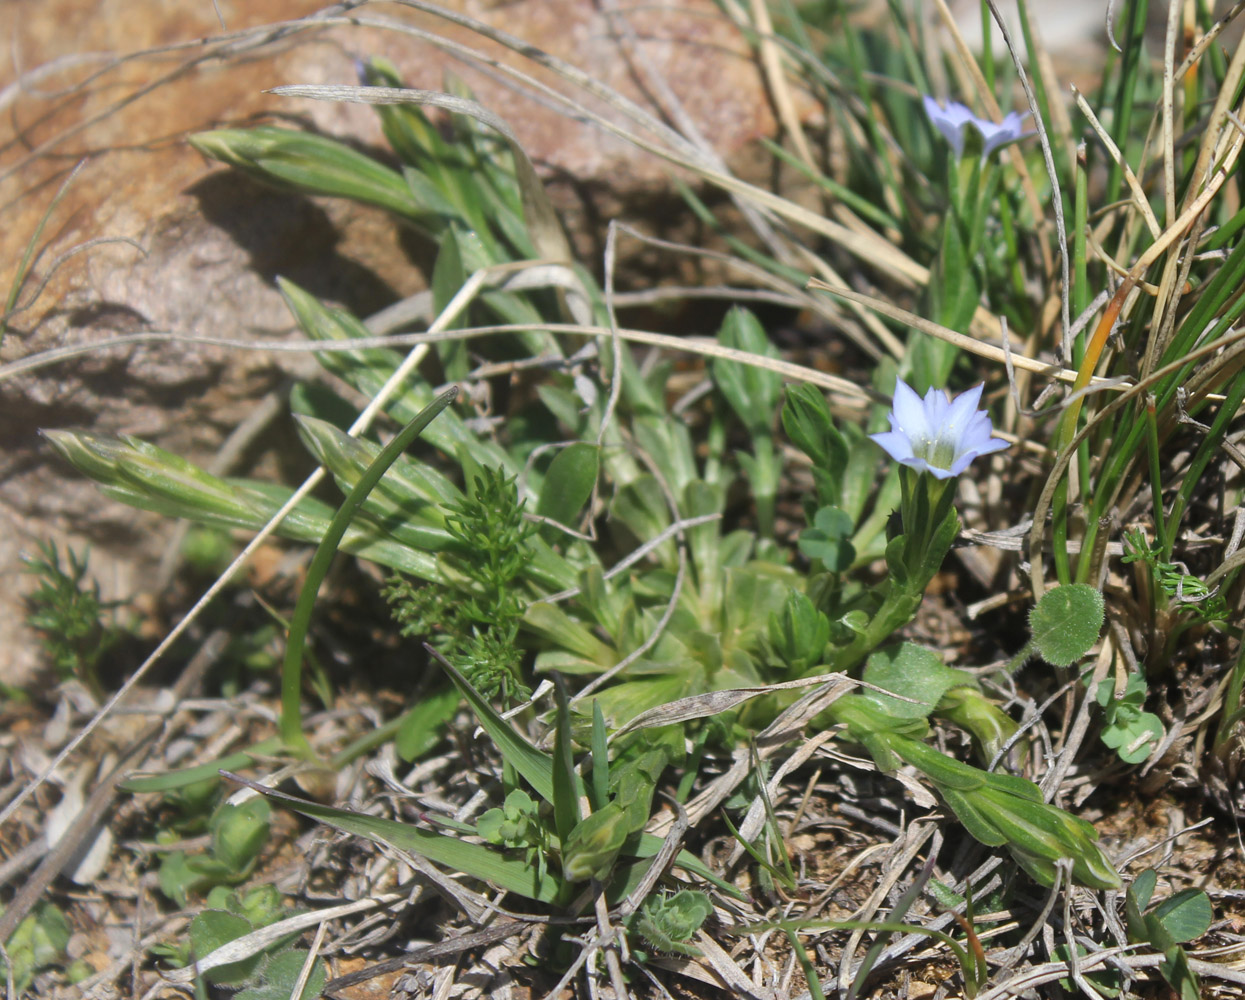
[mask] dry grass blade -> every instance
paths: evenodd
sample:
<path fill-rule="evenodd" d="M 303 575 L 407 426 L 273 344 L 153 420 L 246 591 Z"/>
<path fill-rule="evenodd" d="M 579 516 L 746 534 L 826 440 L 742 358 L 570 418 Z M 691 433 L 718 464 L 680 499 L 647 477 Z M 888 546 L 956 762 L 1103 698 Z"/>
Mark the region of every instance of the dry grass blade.
<path fill-rule="evenodd" d="M 935 337 L 982 358 L 1002 364 L 1010 364 L 1016 368 L 1066 382 L 1075 382 L 1077 372 L 1056 365 L 1044 363 L 957 332 L 895 305 L 883 299 L 842 288 L 834 287 L 813 277 L 808 283 L 807 287 L 826 291 L 841 298 L 867 306 L 879 313 L 906 325 L 924 334 Z M 1105 386 L 1108 380 L 1100 379 L 1097 384 Z"/>
<path fill-rule="evenodd" d="M 246 341 L 229 338 L 160 331 L 121 335 L 107 340 L 48 350 L 0 367 L 0 380 L 73 358 L 137 344 L 168 342 L 226 347 L 241 350 L 291 352 L 351 352 L 374 347 L 421 346 L 494 334 L 526 332 L 533 327 L 523 324 L 496 324 L 447 330 L 440 324 L 435 324 L 428 332 L 390 335 L 338 341 Z M 797 364 L 729 348 L 707 338 L 675 336 L 619 327 L 616 333 L 621 340 L 709 358 L 720 358 L 773 371 L 792 381 L 810 383 L 834 392 L 850 403 L 872 401 L 869 393 L 852 380 Z M 582 336 L 609 336 L 611 332 L 607 327 L 575 324 L 541 323 L 539 329 L 555 334 Z"/>
<path fill-rule="evenodd" d="M 634 730 L 667 725 L 720 714 L 748 701 L 777 691 L 798 689 L 828 683 L 841 684 L 845 687 L 855 686 L 858 682 L 841 674 L 824 674 L 792 681 L 754 687 L 719 690 L 686 697 L 641 713 L 611 735 L 612 740 Z"/>
<path fill-rule="evenodd" d="M 816 165 L 797 114 L 789 80 L 782 66 L 779 48 L 775 41 L 773 26 L 766 0 L 751 0 L 751 10 L 758 38 L 757 46 L 760 58 L 779 118 L 799 157 L 809 167 L 816 169 Z"/>
<path fill-rule="evenodd" d="M 1086 117 L 1095 133 L 1114 162 L 1120 165 L 1132 196 L 1132 204 L 1142 215 L 1153 239 L 1159 239 L 1162 229 L 1150 206 L 1148 197 L 1132 168 L 1124 159 L 1116 143 L 1105 129 L 1079 89 L 1074 84 L 1071 88 L 1078 108 Z"/>
<path fill-rule="evenodd" d="M 83 807 L 69 827 L 0 915 L 0 942 L 9 940 L 17 926 L 69 863 L 81 846 L 82 840 L 103 817 L 115 797 L 118 785 L 133 771 L 141 767 L 153 742 L 165 728 L 165 719 L 158 717 L 141 729 L 125 750 L 112 770 L 97 781 Z M 197 653 L 187 664 L 173 687 L 174 703 L 190 695 L 223 652 L 230 637 L 226 630 L 218 629 L 208 636 Z M 39 784 L 35 782 L 27 785 L 11 803 L 8 811 L 14 810 Z M 68 753 L 63 752 L 37 781 L 41 782 L 53 773 Z M 102 718 L 103 708 L 95 720 Z"/>
<path fill-rule="evenodd" d="M 844 676 L 836 677 L 811 691 L 785 710 L 764 730 L 756 736 L 757 753 L 763 760 L 772 756 L 786 743 L 802 737 L 805 725 L 853 687 L 855 682 Z M 720 806 L 747 776 L 753 768 L 752 755 L 746 747 L 734 750 L 732 766 L 707 786 L 686 807 L 689 821 L 693 827 Z M 828 729 L 802 745 L 799 752 L 807 757 L 834 735 Z M 667 818 L 655 824 L 651 832 L 661 836 L 673 822 Z"/>

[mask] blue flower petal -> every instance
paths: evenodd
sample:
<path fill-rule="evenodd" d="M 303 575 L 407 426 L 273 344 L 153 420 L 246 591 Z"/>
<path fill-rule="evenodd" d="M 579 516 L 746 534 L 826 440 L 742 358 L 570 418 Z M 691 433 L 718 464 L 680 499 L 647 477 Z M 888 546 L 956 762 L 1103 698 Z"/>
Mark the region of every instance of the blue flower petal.
<path fill-rule="evenodd" d="M 1033 130 L 1025 131 L 1024 124 L 1030 112 L 1009 112 L 999 124 L 974 115 L 969 108 L 956 102 L 949 102 L 944 109 L 931 97 L 927 95 L 923 97 L 923 106 L 930 121 L 947 140 L 957 156 L 962 158 L 965 140 L 965 129 L 971 126 L 981 135 L 983 143 L 982 162 L 993 152 L 1013 142 L 1034 134 Z"/>
<path fill-rule="evenodd" d="M 926 409 L 917 393 L 901 379 L 897 379 L 893 402 L 893 408 L 889 418 L 893 432 L 897 431 L 909 436 L 928 436 L 929 430 Z"/>
<path fill-rule="evenodd" d="M 939 479 L 946 479 L 963 473 L 975 458 L 1008 447 L 1008 442 L 994 436 L 989 414 L 977 409 L 984 387 L 979 384 L 951 400 L 943 391 L 930 388 L 922 400 L 902 379 L 897 379 L 892 409 L 889 415 L 891 430 L 869 436 L 896 461 L 920 472 L 927 472 Z"/>
<path fill-rule="evenodd" d="M 869 436 L 890 455 L 895 461 L 906 462 L 913 458 L 911 439 L 905 434 L 896 430 L 873 434 Z"/>

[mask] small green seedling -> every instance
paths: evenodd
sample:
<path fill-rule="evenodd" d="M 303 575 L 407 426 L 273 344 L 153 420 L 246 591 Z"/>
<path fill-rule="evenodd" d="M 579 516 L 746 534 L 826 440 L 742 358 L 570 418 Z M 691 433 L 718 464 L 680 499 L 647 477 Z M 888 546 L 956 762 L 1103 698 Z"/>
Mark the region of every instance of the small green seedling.
<path fill-rule="evenodd" d="M 209 822 L 211 848 L 207 854 L 190 855 L 180 849 L 166 855 L 159 872 L 159 882 L 162 892 L 181 907 L 187 907 L 189 894 L 224 885 L 237 885 L 249 875 L 269 836 L 271 808 L 266 800 L 256 796 L 239 805 L 224 803 L 216 810 Z"/>
<path fill-rule="evenodd" d="M 255 931 L 296 915 L 299 911 L 286 908 L 276 887 L 264 883 L 241 894 L 218 886 L 208 894 L 207 907 L 192 920 L 187 941 L 154 949 L 154 953 L 180 967 L 205 958 L 218 949 Z M 309 953 L 293 946 L 300 934 L 294 931 L 248 957 L 203 971 L 202 978 L 209 984 L 238 990 L 233 1000 L 291 1000 L 295 995 L 295 987 Z M 327 970 L 322 960 L 316 958 L 299 998 L 311 1000 L 319 995 L 327 979 Z"/>
<path fill-rule="evenodd" d="M 35 974 L 43 969 L 55 966 L 65 961 L 65 953 L 71 934 L 69 923 L 63 913 L 51 903 L 41 902 L 18 925 L 13 934 L 5 944 L 9 965 L 0 955 L 0 983 L 8 975 L 12 976 L 13 997 L 22 994 L 30 986 Z"/>
<path fill-rule="evenodd" d="M 28 625 L 40 634 L 41 645 L 60 682 L 77 677 L 96 697 L 102 693 L 97 670 L 102 657 L 119 641 L 123 633 L 111 616 L 116 603 L 102 601 L 98 582 L 88 579 L 88 555 L 66 547 L 64 566 L 59 551 L 54 542 L 39 543 L 39 555 L 24 557 L 26 571 L 36 578 L 37 586 L 25 599 Z"/>
<path fill-rule="evenodd" d="M 538 803 L 522 789 L 516 788 L 509 792 L 502 807 L 490 809 L 481 814 L 476 825 L 478 835 L 488 843 L 511 849 L 523 850 L 526 862 L 535 866 L 541 879 L 547 874 L 547 859 L 550 849 L 551 836 L 541 817 Z"/>
<path fill-rule="evenodd" d="M 1095 694 L 1096 701 L 1103 709 L 1103 728 L 1101 739 L 1106 746 L 1116 750 L 1121 760 L 1132 765 L 1145 761 L 1164 736 L 1164 729 L 1159 718 L 1152 713 L 1143 710 L 1147 690 L 1144 678 L 1139 672 L 1128 675 L 1124 693 L 1118 698 L 1114 698 L 1115 680 L 1108 678 L 1099 682 Z"/>
<path fill-rule="evenodd" d="M 1176 893 L 1146 912 L 1157 882 L 1158 874 L 1154 869 L 1147 869 L 1134 880 L 1125 897 L 1125 913 L 1127 934 L 1131 943 L 1148 943 L 1165 955 L 1159 971 L 1180 1000 L 1197 1000 L 1202 995 L 1197 978 L 1190 967 L 1182 945 L 1195 940 L 1205 934 L 1213 921 L 1213 909 L 1208 895 L 1200 889 L 1189 888 Z"/>
<path fill-rule="evenodd" d="M 799 550 L 810 559 L 820 560 L 828 571 L 839 573 L 847 571 L 856 559 L 856 552 L 850 540 L 856 526 L 848 513 L 836 507 L 823 507 L 815 513 L 812 526 L 800 533 Z"/>
<path fill-rule="evenodd" d="M 702 953 L 689 943 L 714 910 L 708 896 L 703 892 L 685 889 L 670 895 L 656 895 L 649 898 L 633 918 L 630 930 L 641 937 L 645 944 L 654 951 L 696 957 Z"/>

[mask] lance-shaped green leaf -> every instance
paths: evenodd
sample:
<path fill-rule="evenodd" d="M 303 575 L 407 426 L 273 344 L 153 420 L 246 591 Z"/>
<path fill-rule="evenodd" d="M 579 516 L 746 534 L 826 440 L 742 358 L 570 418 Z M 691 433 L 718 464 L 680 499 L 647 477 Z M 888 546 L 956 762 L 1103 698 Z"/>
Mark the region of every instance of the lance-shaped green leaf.
<path fill-rule="evenodd" d="M 576 442 L 560 450 L 554 458 L 545 476 L 536 510 L 536 514 L 568 527 L 574 527 L 581 510 L 591 495 L 599 473 L 599 450 L 596 445 L 586 442 Z M 550 525 L 542 530 L 547 541 L 554 542 L 566 537 Z"/>
<path fill-rule="evenodd" d="M 426 645 L 425 649 L 438 661 L 467 701 L 481 726 L 497 746 L 503 757 L 532 787 L 548 804 L 554 804 L 554 763 L 551 756 L 538 750 L 504 720 L 457 669 L 435 650 Z"/>
<path fill-rule="evenodd" d="M 921 742 L 894 732 L 871 732 L 863 744 L 873 752 L 875 745 L 917 768 L 930 781 L 973 837 L 990 846 L 1006 846 L 1017 862 L 1041 885 L 1054 885 L 1058 862 L 1065 858 L 1072 860 L 1073 878 L 1081 884 L 1098 889 L 1118 889 L 1122 885 L 1118 874 L 1097 843 L 1098 835 L 1093 826 L 1044 801 L 1036 784 L 1010 775 L 986 772 L 955 760 Z M 887 766 L 891 761 L 874 754 L 880 766 Z"/>
<path fill-rule="evenodd" d="M 115 438 L 86 431 L 57 430 L 44 432 L 51 443 L 69 462 L 100 485 L 105 495 L 145 510 L 222 527 L 258 530 L 270 521 L 293 493 L 288 487 L 258 482 L 220 479 L 169 452 L 132 437 Z M 378 563 L 434 582 L 444 577 L 432 555 L 405 546 L 366 518 L 359 518 L 348 528 L 340 546 L 343 550 Z M 317 544 L 331 523 L 332 509 L 311 497 L 305 498 L 276 526 L 278 536 Z"/>
<path fill-rule="evenodd" d="M 200 152 L 244 171 L 265 182 L 287 188 L 373 204 L 406 218 L 438 228 L 437 219 L 422 210 L 401 174 L 338 141 L 309 133 L 271 126 L 261 126 L 249 129 L 223 129 L 193 134 L 188 141 Z"/>
<path fill-rule="evenodd" d="M 438 504 L 416 493 L 410 475 L 399 479 L 392 467 L 362 503 L 361 512 L 397 540 L 415 549 L 436 553 L 454 546 L 454 538 L 444 526 L 445 516 Z M 314 455 L 333 475 L 343 492 L 349 493 L 380 454 L 380 446 L 353 438 L 325 422 L 305 417 L 298 420 L 300 435 Z M 415 463 L 407 458 L 403 472 L 408 474 Z"/>
<path fill-rule="evenodd" d="M 782 377 L 775 372 L 754 365 L 726 359 L 716 359 L 713 363 L 714 380 L 738 417 L 749 430 L 769 432 L 782 388 Z M 736 306 L 729 312 L 720 329 L 718 339 L 722 345 L 745 354 L 773 358 L 779 356 L 757 317 L 748 310 Z"/>
<path fill-rule="evenodd" d="M 983 761 L 991 764 L 1019 728 L 1015 721 L 981 693 L 974 685 L 965 684 L 950 687 L 937 704 L 938 716 L 948 719 L 971 733 Z M 1027 756 L 1027 745 L 1019 741 L 1013 745 L 1009 755 L 1011 764 L 1018 769 Z"/>
<path fill-rule="evenodd" d="M 457 838 L 393 820 L 366 815 L 305 800 L 279 792 L 229 772 L 221 772 L 226 776 L 293 810 L 346 832 L 401 849 L 533 900 L 552 902 L 561 897 L 559 880 L 547 875 L 542 877 L 536 864 L 481 844 L 468 843 Z"/>
<path fill-rule="evenodd" d="M 456 397 L 458 387 L 452 387 L 440 395 L 415 417 L 384 447 L 350 490 L 327 527 L 312 558 L 291 619 L 282 671 L 282 703 L 280 733 L 287 746 L 311 758 L 313 752 L 302 730 L 301 711 L 301 677 L 304 645 L 318 591 L 349 528 L 368 496 L 395 460 Z"/>
<path fill-rule="evenodd" d="M 328 307 L 288 279 L 277 278 L 278 289 L 303 332 L 310 338 L 321 341 L 344 341 L 372 336 L 366 326 L 347 311 Z M 317 355 L 322 366 L 341 377 L 370 398 L 377 395 L 403 360 L 402 354 L 386 349 L 369 348 L 355 351 L 333 351 Z M 424 440 L 441 450 L 453 454 L 461 446 L 471 450 L 481 464 L 504 467 L 509 474 L 516 475 L 522 471 L 508 452 L 471 431 L 460 416 L 450 408 L 425 431 Z M 404 391 L 392 396 L 385 410 L 403 424 L 414 418 L 436 395 L 435 389 L 420 377 L 412 374 Z"/>
<path fill-rule="evenodd" d="M 583 783 L 575 769 L 571 728 L 571 713 L 564 688 L 561 684 L 556 689 L 556 717 L 552 783 L 554 796 L 553 800 L 555 827 L 559 839 L 564 845 L 581 820 L 580 798 L 584 793 Z"/>

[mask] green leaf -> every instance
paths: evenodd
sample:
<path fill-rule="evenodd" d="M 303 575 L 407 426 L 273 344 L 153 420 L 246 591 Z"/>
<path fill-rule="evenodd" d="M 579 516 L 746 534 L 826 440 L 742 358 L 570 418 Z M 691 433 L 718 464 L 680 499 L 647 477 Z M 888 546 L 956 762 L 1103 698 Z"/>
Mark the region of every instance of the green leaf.
<path fill-rule="evenodd" d="M 394 746 L 399 758 L 408 763 L 416 760 L 439 743 L 443 734 L 443 728 L 456 711 L 459 704 L 459 695 L 453 687 L 448 687 L 429 695 L 422 697 L 405 714 L 394 737 Z"/>
<path fill-rule="evenodd" d="M 553 758 L 535 748 L 495 711 L 456 668 L 430 647 L 426 647 L 442 666 L 465 698 L 481 726 L 497 746 L 504 760 L 514 767 L 541 797 L 552 806 L 555 802 Z"/>
<path fill-rule="evenodd" d="M 822 391 L 811 384 L 787 385 L 782 413 L 782 421 L 785 432 L 792 442 L 812 460 L 814 467 L 828 473 L 837 486 L 849 456 L 847 442 L 834 425 L 832 416 Z"/>
<path fill-rule="evenodd" d="M 1175 945 L 1195 941 L 1208 931 L 1213 921 L 1213 908 L 1206 892 L 1195 888 L 1189 888 L 1175 894 L 1157 905 L 1152 913 L 1147 915 L 1147 924 L 1157 923 Z"/>
<path fill-rule="evenodd" d="M 251 932 L 253 928 L 250 922 L 240 915 L 221 910 L 207 909 L 198 913 L 191 923 L 189 934 L 193 956 L 197 959 L 203 958 L 219 948 Z M 203 975 L 209 982 L 219 985 L 236 985 L 251 979 L 266 958 L 262 953 L 239 961 L 208 970 Z"/>
<path fill-rule="evenodd" d="M 1163 739 L 1165 731 L 1158 717 L 1150 712 L 1120 713 L 1114 723 L 1105 727 L 1101 735 L 1102 743 L 1115 750 L 1125 763 L 1136 764 L 1146 760 Z"/>
<path fill-rule="evenodd" d="M 870 656 L 862 676 L 864 682 L 917 702 L 905 701 L 877 691 L 865 691 L 863 696 L 873 700 L 885 711 L 896 718 L 909 719 L 926 718 L 932 713 L 948 690 L 971 680 L 970 676 L 959 670 L 947 667 L 932 650 L 906 642 L 876 652 Z"/>
<path fill-rule="evenodd" d="M 724 359 L 714 359 L 713 376 L 719 389 L 746 428 L 752 431 L 767 430 L 771 427 L 783 379 L 777 373 L 757 366 Z M 722 345 L 745 353 L 771 358 L 779 357 L 777 349 L 773 346 L 760 322 L 753 313 L 740 307 L 733 307 L 722 323 L 718 337 Z"/>
<path fill-rule="evenodd" d="M 214 856 L 233 872 L 242 873 L 251 865 L 268 839 L 271 808 L 265 800 L 254 797 L 239 805 L 225 804 L 217 811 L 212 823 L 212 843 Z"/>
<path fill-rule="evenodd" d="M 856 551 L 850 540 L 855 527 L 851 517 L 843 510 L 833 507 L 823 507 L 815 513 L 812 527 L 807 528 L 800 534 L 799 549 L 808 558 L 821 560 L 828 571 L 843 573 L 850 568 L 856 557 Z"/>
<path fill-rule="evenodd" d="M 682 890 L 670 896 L 653 895 L 647 900 L 634 922 L 634 928 L 653 949 L 664 952 L 687 955 L 700 955 L 699 950 L 687 944 L 714 910 L 708 895 L 696 890 Z"/>
<path fill-rule="evenodd" d="M 1016 722 L 972 685 L 961 684 L 950 687 L 939 702 L 936 710 L 940 717 L 947 719 L 970 732 L 976 742 L 982 762 L 991 763 L 1019 728 Z M 1019 741 L 1012 745 L 1009 755 L 1018 766 L 1024 762 L 1027 746 Z"/>
<path fill-rule="evenodd" d="M 770 613 L 767 625 L 768 638 L 778 656 L 793 670 L 803 671 L 820 663 L 824 657 L 831 632 L 830 622 L 826 615 L 817 609 L 807 595 L 793 588 L 789 593 L 781 610 Z"/>
<path fill-rule="evenodd" d="M 500 852 L 484 845 L 465 842 L 456 838 L 392 820 L 370 816 L 305 800 L 276 791 L 237 775 L 225 772 L 226 776 L 293 810 L 345 832 L 416 854 L 433 862 L 534 900 L 552 902 L 561 898 L 560 884 L 557 879 L 541 875 L 536 865 Z"/>
<path fill-rule="evenodd" d="M 280 740 L 274 737 L 256 744 L 246 751 L 232 754 L 209 763 L 163 773 L 130 777 L 120 784 L 120 789 L 133 794 L 166 793 L 196 785 L 206 781 L 217 782 L 221 770 L 240 770 L 256 764 L 259 758 L 277 753 L 281 748 Z"/>
<path fill-rule="evenodd" d="M 594 879 L 603 882 L 608 881 L 619 854 L 632 832 L 629 827 L 626 811 L 618 802 L 611 801 L 578 824 L 562 844 L 562 865 L 564 878 L 573 883 Z"/>
<path fill-rule="evenodd" d="M 1128 936 L 1131 943 L 1139 943 L 1148 940 L 1148 930 L 1142 915 L 1148 906 L 1157 882 L 1158 874 L 1155 869 L 1146 869 L 1137 876 L 1129 887 L 1125 899 L 1125 913 Z"/>
<path fill-rule="evenodd" d="M 1097 641 L 1104 622 L 1104 601 L 1100 592 L 1086 584 L 1073 583 L 1054 588 L 1046 592 L 1030 612 L 1030 624 L 1033 644 L 1043 659 L 1054 666 L 1067 667 L 1081 659 Z"/>
<path fill-rule="evenodd" d="M 282 187 L 373 204 L 410 219 L 421 219 L 423 215 L 402 176 L 370 156 L 356 151 L 341 142 L 311 133 L 269 126 L 247 129 L 222 129 L 191 135 L 187 140 L 200 152 L 240 169 L 266 182 Z"/>
<path fill-rule="evenodd" d="M 610 781 L 610 765 L 608 747 L 608 737 L 603 714 L 599 705 L 594 698 L 592 705 L 593 712 L 591 754 L 592 806 L 599 809 L 608 801 L 608 792 Z"/>
<path fill-rule="evenodd" d="M 596 445 L 585 442 L 576 442 L 558 452 L 550 465 L 541 488 L 536 514 L 568 527 L 574 527 L 579 513 L 590 497 L 598 476 L 599 466 L 599 450 Z M 546 527 L 546 539 L 552 543 L 562 534 Z"/>
<path fill-rule="evenodd" d="M 1165 960 L 1159 967 L 1160 973 L 1173 989 L 1180 1000 L 1199 1000 L 1202 996 L 1199 982 L 1189 965 L 1187 956 L 1182 948 L 1174 947 L 1165 952 Z"/>
<path fill-rule="evenodd" d="M 569 651 L 604 671 L 619 659 L 615 651 L 601 641 L 588 627 L 572 618 L 557 605 L 538 601 L 529 605 L 524 614 L 523 623 L 524 628 L 554 645 Z"/>
<path fill-rule="evenodd" d="M 433 271 L 431 283 L 434 315 L 440 316 L 465 283 L 467 278 L 460 249 L 456 225 L 450 224 L 439 239 L 440 248 Z M 439 341 L 436 346 L 447 381 L 459 381 L 465 378 L 470 368 L 466 340 Z M 455 329 L 466 325 L 471 310 L 463 310 L 448 328 Z"/>
<path fill-rule="evenodd" d="M 327 980 L 327 968 L 322 959 L 317 956 L 302 991 L 295 997 L 294 991 L 303 966 L 310 953 L 304 950 L 290 949 L 276 954 L 269 960 L 260 973 L 258 983 L 247 987 L 236 994 L 233 1000 L 314 1000 L 319 997 Z"/>
<path fill-rule="evenodd" d="M 582 783 L 575 769 L 571 731 L 571 714 L 563 687 L 560 683 L 556 689 L 556 702 L 555 737 L 553 763 L 553 798 L 555 829 L 560 842 L 564 844 L 581 820 L 579 798 L 582 791 Z"/>
<path fill-rule="evenodd" d="M 457 386 L 439 395 L 402 428 L 384 447 L 355 484 L 334 515 L 311 560 L 290 622 L 286 652 L 282 667 L 280 735 L 287 746 L 309 757 L 313 755 L 302 729 L 301 700 L 301 679 L 304 647 L 319 589 L 353 518 L 369 494 L 394 462 L 457 396 Z"/>

